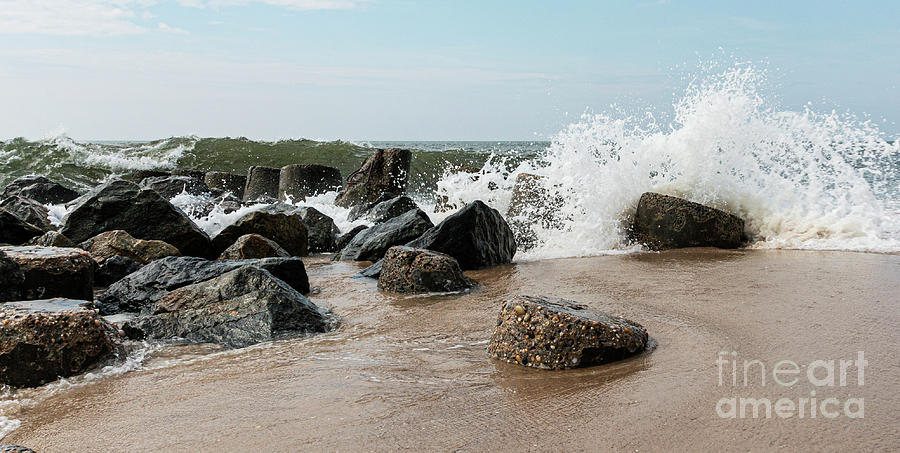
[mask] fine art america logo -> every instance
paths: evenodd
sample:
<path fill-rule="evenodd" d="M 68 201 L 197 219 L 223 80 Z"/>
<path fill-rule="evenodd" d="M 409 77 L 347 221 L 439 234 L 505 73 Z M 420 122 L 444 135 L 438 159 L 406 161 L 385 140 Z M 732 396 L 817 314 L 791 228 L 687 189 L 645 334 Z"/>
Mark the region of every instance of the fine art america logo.
<path fill-rule="evenodd" d="M 752 391 L 761 388 L 787 389 L 806 382 L 813 387 L 807 396 L 796 398 L 781 397 L 771 398 L 752 396 L 748 394 L 721 398 L 716 405 L 716 414 L 722 418 L 771 418 L 776 417 L 786 419 L 794 417 L 802 419 L 817 418 L 835 419 L 841 416 L 854 419 L 864 417 L 864 397 L 848 397 L 842 400 L 829 394 L 839 387 L 864 387 L 865 369 L 868 363 L 862 350 L 857 353 L 856 359 L 816 360 L 803 364 L 788 360 L 782 360 L 769 364 L 759 360 L 738 360 L 736 352 L 719 352 L 716 361 L 719 387 L 732 387 L 739 395 L 742 390 Z"/>

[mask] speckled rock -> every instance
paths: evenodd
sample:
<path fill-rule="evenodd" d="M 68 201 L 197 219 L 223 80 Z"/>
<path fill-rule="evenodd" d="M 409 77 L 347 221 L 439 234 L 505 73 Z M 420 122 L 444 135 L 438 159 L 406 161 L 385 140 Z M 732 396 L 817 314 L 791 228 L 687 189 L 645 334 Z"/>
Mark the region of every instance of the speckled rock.
<path fill-rule="evenodd" d="M 645 350 L 649 338 L 647 332 L 641 325 L 627 319 L 610 315 L 570 300 L 546 297 L 514 296 L 503 304 L 488 347 L 488 353 L 491 357 L 511 363 L 546 369 L 563 369 L 594 365 L 621 359 Z"/>
<path fill-rule="evenodd" d="M 17 245 L 23 244 L 35 237 L 40 236 L 45 232 L 39 228 L 25 221 L 18 216 L 0 207 L 0 243 L 5 243 Z"/>
<path fill-rule="evenodd" d="M 343 181 L 342 176 L 338 168 L 314 164 L 295 164 L 282 167 L 280 171 L 278 191 L 278 197 L 282 200 L 303 201 L 308 197 L 342 189 Z"/>
<path fill-rule="evenodd" d="M 257 234 L 247 234 L 240 237 L 220 255 L 219 260 L 253 259 L 273 257 L 288 257 L 290 254 L 275 242 Z"/>
<path fill-rule="evenodd" d="M 388 250 L 383 259 L 382 269 L 378 281 L 378 288 L 384 291 L 398 293 L 454 292 L 471 288 L 477 284 L 463 273 L 455 259 L 445 254 L 428 250 L 397 246 Z"/>
<path fill-rule="evenodd" d="M 308 229 L 309 251 L 319 253 L 336 251 L 336 239 L 339 231 L 332 218 L 311 207 L 302 207 L 297 210 Z"/>
<path fill-rule="evenodd" d="M 277 199 L 280 176 L 280 168 L 267 167 L 263 166 L 251 166 L 248 172 L 247 184 L 245 185 L 243 200 L 245 203 L 266 197 Z"/>
<path fill-rule="evenodd" d="M 129 323 L 131 327 L 143 333 L 143 337 L 155 339 L 182 338 L 195 342 L 215 343 L 234 348 L 243 347 L 277 338 L 280 334 L 324 332 L 329 329 L 327 314 L 294 289 L 268 272 L 255 266 L 243 266 L 213 279 L 174 290 L 156 302 L 148 315 L 140 317 Z"/>
<path fill-rule="evenodd" d="M 738 217 L 720 210 L 671 196 L 648 192 L 641 196 L 634 219 L 631 233 L 634 240 L 654 250 L 688 247 L 709 246 L 724 248 L 738 248 L 744 243 L 744 221 Z"/>
<path fill-rule="evenodd" d="M 52 247 L 74 248 L 76 245 L 64 235 L 55 231 L 48 231 L 48 232 L 40 236 L 30 239 L 25 245 L 31 246 Z"/>
<path fill-rule="evenodd" d="M 15 261 L 7 256 L 1 249 L 0 252 L 0 303 L 4 302 L 22 300 L 22 287 L 25 281 L 25 276 Z"/>
<path fill-rule="evenodd" d="M 34 200 L 19 196 L 13 196 L 0 201 L 0 207 L 16 215 L 25 221 L 45 231 L 49 231 L 55 229 L 48 219 L 49 210 L 42 204 Z"/>
<path fill-rule="evenodd" d="M 53 299 L 22 302 L 10 302 L 0 306 L 0 383 L 18 387 L 33 387 L 55 380 L 59 377 L 68 377 L 85 371 L 113 353 L 120 351 L 118 329 L 104 320 L 92 309 L 84 308 L 85 301 L 62 299 Z"/>
<path fill-rule="evenodd" d="M 142 264 L 146 264 L 168 256 L 182 256 L 177 248 L 163 241 L 155 240 L 142 240 L 134 238 L 124 230 L 113 230 L 98 235 L 81 244 L 81 248 L 87 250 L 95 261 L 102 263 L 112 256 L 120 256 L 129 258 Z"/>
<path fill-rule="evenodd" d="M 98 287 L 107 287 L 115 283 L 129 275 L 141 269 L 142 264 L 132 259 L 123 256 L 115 255 L 105 260 L 99 265 L 95 274 L 95 285 Z"/>
<path fill-rule="evenodd" d="M 375 151 L 374 155 L 367 159 L 358 170 L 352 173 L 347 177 L 344 190 L 335 201 L 338 206 L 349 207 L 374 201 L 385 192 L 401 194 L 406 191 L 410 169 L 411 155 L 409 150 L 391 148 L 393 149 L 379 149 Z"/>
<path fill-rule="evenodd" d="M 142 188 L 152 189 L 168 200 L 184 192 L 196 196 L 209 193 L 210 189 L 203 181 L 191 176 L 174 176 L 151 177 L 142 180 L 140 184 Z"/>
<path fill-rule="evenodd" d="M 245 214 L 234 223 L 225 228 L 213 238 L 213 247 L 220 255 L 241 236 L 248 234 L 257 234 L 272 240 L 278 244 L 293 256 L 308 256 L 308 230 L 297 209 L 289 205 L 270 205 Z"/>
<path fill-rule="evenodd" d="M 0 248 L 6 255 L 17 263 L 25 277 L 22 289 L 22 296 L 24 300 L 42 299 L 60 297 L 82 300 L 93 300 L 93 279 L 95 263 L 86 251 L 75 248 L 39 247 L 35 246 L 10 246 Z"/>
<path fill-rule="evenodd" d="M 375 261 L 381 258 L 388 249 L 394 246 L 402 245 L 420 236 L 433 225 L 427 215 L 417 208 L 388 221 L 359 232 L 340 253 L 339 260 Z"/>
<path fill-rule="evenodd" d="M 31 199 L 43 204 L 63 204 L 78 198 L 79 193 L 47 178 L 42 176 L 24 176 L 16 179 L 5 188 L 0 198 L 4 198 L 11 197 L 16 195 Z"/>

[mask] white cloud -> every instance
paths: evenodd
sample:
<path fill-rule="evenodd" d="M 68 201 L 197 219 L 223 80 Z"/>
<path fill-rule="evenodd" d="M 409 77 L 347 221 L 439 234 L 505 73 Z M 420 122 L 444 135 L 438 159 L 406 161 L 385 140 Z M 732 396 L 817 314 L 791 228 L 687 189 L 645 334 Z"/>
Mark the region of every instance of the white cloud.
<path fill-rule="evenodd" d="M 210 7 L 218 8 L 228 6 L 246 5 L 256 3 L 285 8 L 293 10 L 317 10 L 340 9 L 353 9 L 375 1 L 373 0 L 176 0 L 180 5 L 199 8 Z"/>
<path fill-rule="evenodd" d="M 172 27 L 165 23 L 161 22 L 157 25 L 157 29 L 161 31 L 166 33 L 181 34 L 187 34 L 188 32 L 180 28 Z"/>

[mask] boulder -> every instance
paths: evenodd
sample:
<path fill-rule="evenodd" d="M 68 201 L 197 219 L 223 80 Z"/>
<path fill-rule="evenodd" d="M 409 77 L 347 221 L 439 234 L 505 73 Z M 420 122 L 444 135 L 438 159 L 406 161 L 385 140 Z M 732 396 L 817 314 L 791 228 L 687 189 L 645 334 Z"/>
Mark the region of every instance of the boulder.
<path fill-rule="evenodd" d="M 467 270 L 482 268 L 511 262 L 516 252 L 516 244 L 513 232 L 499 212 L 480 201 L 473 201 L 426 232 L 422 236 L 406 245 L 416 248 L 423 248 L 448 254 L 457 259 L 462 269 Z"/>
<path fill-rule="evenodd" d="M 182 169 L 175 169 L 172 171 L 172 175 L 177 176 L 189 177 L 198 181 L 203 182 L 206 174 L 206 172 L 202 170 Z"/>
<path fill-rule="evenodd" d="M 231 194 L 239 200 L 243 198 L 244 194 L 244 190 L 247 183 L 247 176 L 238 174 L 224 172 L 212 171 L 206 173 L 203 180 L 206 185 L 211 189 L 218 189 Z"/>
<path fill-rule="evenodd" d="M 333 252 L 337 250 L 336 245 L 336 237 L 340 233 L 332 218 L 311 207 L 302 207 L 297 210 L 308 229 L 309 252 Z"/>
<path fill-rule="evenodd" d="M 79 197 L 79 193 L 47 178 L 42 176 L 25 176 L 17 179 L 7 185 L 2 194 L 0 194 L 0 198 L 6 198 L 14 196 L 19 196 L 37 201 L 42 204 L 63 204 L 73 200 Z"/>
<path fill-rule="evenodd" d="M 538 368 L 555 370 L 595 365 L 621 359 L 645 350 L 648 343 L 648 332 L 639 324 L 621 317 L 612 316 L 573 301 L 555 298 L 526 296 L 514 296 L 502 305 L 496 326 L 493 330 L 487 352 L 493 358 L 511 363 Z"/>
<path fill-rule="evenodd" d="M 466 290 L 477 284 L 462 273 L 457 261 L 448 255 L 428 250 L 399 246 L 389 248 L 382 261 L 382 269 L 378 278 L 378 288 L 386 292 L 403 293 L 451 292 Z"/>
<path fill-rule="evenodd" d="M 283 248 L 273 241 L 257 234 L 245 234 L 239 238 L 220 255 L 219 260 L 255 259 L 273 257 L 286 257 L 291 256 Z"/>
<path fill-rule="evenodd" d="M 155 191 L 167 200 L 169 200 L 184 192 L 194 196 L 199 196 L 210 192 L 210 188 L 200 179 L 189 176 L 176 176 L 166 176 L 145 178 L 139 185 L 143 188 L 150 189 Z"/>
<path fill-rule="evenodd" d="M 147 178 L 172 176 L 171 172 L 160 170 L 136 170 L 123 175 L 121 179 L 138 184 L 142 181 Z"/>
<path fill-rule="evenodd" d="M 282 167 L 280 171 L 278 191 L 278 196 L 281 200 L 303 201 L 308 197 L 341 190 L 343 181 L 340 171 L 336 168 L 313 164 L 295 164 Z"/>
<path fill-rule="evenodd" d="M 225 228 L 213 238 L 212 247 L 219 255 L 241 236 L 248 234 L 258 234 L 274 241 L 293 256 L 308 256 L 308 231 L 299 212 L 295 207 L 288 205 L 269 205 L 256 210 L 249 212 L 241 217 L 234 223 Z"/>
<path fill-rule="evenodd" d="M 407 186 L 412 153 L 408 150 L 392 148 L 376 150 L 374 155 L 367 159 L 358 170 L 350 174 L 347 178 L 345 188 L 335 201 L 336 206 L 349 207 L 374 201 L 381 195 L 385 193 L 404 194 Z"/>
<path fill-rule="evenodd" d="M 334 250 L 339 251 L 344 249 L 352 240 L 358 234 L 369 227 L 365 225 L 358 225 L 346 233 L 337 237 L 335 241 L 335 246 Z"/>
<path fill-rule="evenodd" d="M 0 248 L 8 257 L 14 260 L 24 274 L 25 279 L 22 289 L 22 296 L 24 300 L 30 300 L 60 297 L 83 300 L 93 300 L 93 279 L 95 263 L 86 251 L 75 248 L 67 248 L 24 246 L 8 246 Z"/>
<path fill-rule="evenodd" d="M 418 208 L 417 204 L 409 197 L 404 195 L 398 196 L 393 196 L 387 193 L 374 202 L 352 208 L 347 220 L 354 221 L 360 218 L 365 218 L 375 223 L 381 223 L 391 219 L 411 210 Z"/>
<path fill-rule="evenodd" d="M 49 212 L 47 208 L 37 201 L 16 195 L 5 199 L 0 203 L 0 207 L 16 215 L 23 220 L 45 231 L 49 231 L 55 229 L 49 221 Z"/>
<path fill-rule="evenodd" d="M 330 327 L 325 311 L 320 309 L 297 291 L 267 271 L 254 266 L 243 266 L 215 278 L 174 290 L 157 301 L 147 315 L 139 317 L 129 324 L 131 328 L 141 332 L 144 338 L 159 339 L 182 338 L 199 343 L 216 343 L 227 347 L 238 348 L 275 339 L 284 334 L 297 333 L 326 332 Z"/>
<path fill-rule="evenodd" d="M 98 287 L 107 287 L 117 282 L 127 276 L 141 269 L 142 264 L 130 258 L 116 255 L 106 259 L 98 267 L 95 276 L 95 285 Z"/>
<path fill-rule="evenodd" d="M 3 251 L 0 251 L 0 303 L 11 301 L 22 300 L 22 291 L 25 280 L 24 274 L 19 267 L 16 261 L 7 256 Z"/>
<path fill-rule="evenodd" d="M 39 228 L 23 220 L 18 216 L 0 207 L 0 243 L 5 243 L 18 245 L 23 244 L 35 237 L 40 236 L 45 232 Z"/>
<path fill-rule="evenodd" d="M 73 248 L 77 246 L 74 243 L 61 233 L 54 231 L 48 231 L 48 232 L 40 236 L 31 239 L 24 245 L 32 246 L 51 247 Z"/>
<path fill-rule="evenodd" d="M 140 188 L 135 184 L 121 180 L 114 180 L 98 187 L 82 198 L 65 217 L 60 232 L 76 243 L 81 243 L 103 232 L 114 230 L 124 230 L 137 239 L 160 240 L 172 245 L 184 254 L 194 256 L 210 256 L 210 241 L 207 235 L 182 212 L 153 190 Z"/>
<path fill-rule="evenodd" d="M 426 213 L 417 208 L 398 217 L 359 232 L 341 252 L 338 259 L 343 260 L 368 261 L 375 261 L 381 258 L 391 247 L 405 244 L 420 236 L 433 225 Z"/>
<path fill-rule="evenodd" d="M 563 205 L 565 200 L 559 195 L 551 195 L 550 191 L 544 186 L 544 176 L 525 173 L 520 173 L 516 178 L 509 207 L 507 213 L 507 219 L 516 239 L 518 250 L 527 250 L 532 248 L 536 245 L 537 239 L 534 229 L 536 225 L 546 229 L 559 229 L 562 225 L 557 213 Z"/>
<path fill-rule="evenodd" d="M 265 269 L 301 293 L 307 295 L 310 291 L 309 281 L 302 258 L 270 258 L 255 260 L 234 260 L 212 261 L 191 257 L 167 257 L 147 265 L 110 286 L 108 290 L 98 297 L 97 304 L 103 314 L 112 314 L 122 312 L 138 312 L 148 307 L 172 290 L 211 279 L 243 266 L 252 265 Z"/>
<path fill-rule="evenodd" d="M 379 260 L 361 271 L 354 275 L 355 278 L 369 278 L 378 279 L 382 271 L 384 260 L 380 258 Z"/>
<path fill-rule="evenodd" d="M 179 250 L 166 242 L 158 240 L 143 240 L 134 238 L 127 232 L 123 230 L 115 230 L 102 233 L 82 243 L 81 248 L 88 251 L 96 262 L 102 263 L 112 256 L 122 256 L 144 264 L 169 256 L 181 256 Z"/>
<path fill-rule="evenodd" d="M 399 196 L 398 194 L 387 192 L 382 194 L 377 198 L 370 202 L 364 203 L 351 207 L 347 216 L 347 220 L 354 221 L 364 217 L 372 208 L 381 203 Z"/>
<path fill-rule="evenodd" d="M 118 329 L 104 320 L 92 309 L 85 308 L 86 301 L 63 299 L 51 299 L 22 302 L 12 302 L 0 305 L 0 362 L 0 383 L 17 387 L 35 387 L 57 379 L 82 373 L 108 356 L 121 350 Z"/>
<path fill-rule="evenodd" d="M 633 222 L 631 233 L 633 240 L 653 250 L 659 250 L 675 248 L 712 246 L 722 248 L 738 248 L 744 243 L 744 221 L 738 217 L 720 210 L 671 196 L 654 193 L 644 193 L 640 198 Z"/>
<path fill-rule="evenodd" d="M 243 200 L 245 203 L 259 199 L 263 197 L 269 197 L 277 199 L 278 195 L 280 175 L 280 169 L 276 168 L 260 166 L 250 166 L 246 187 L 245 185 Z"/>

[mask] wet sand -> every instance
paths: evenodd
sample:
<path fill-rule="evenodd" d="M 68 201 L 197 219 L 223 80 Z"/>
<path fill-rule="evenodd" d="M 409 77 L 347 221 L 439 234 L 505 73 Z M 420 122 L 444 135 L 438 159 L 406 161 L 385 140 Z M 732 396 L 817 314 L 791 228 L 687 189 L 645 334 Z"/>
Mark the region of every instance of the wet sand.
<path fill-rule="evenodd" d="M 321 291 L 310 298 L 341 315 L 343 326 L 335 333 L 268 344 L 236 351 L 201 354 L 203 347 L 172 347 L 158 352 L 141 369 L 60 392 L 12 415 L 23 423 L 2 442 L 26 445 L 41 452 L 84 451 L 323 451 L 452 450 L 600 451 L 769 450 L 781 448 L 817 450 L 892 450 L 900 443 L 900 303 L 900 255 L 796 251 L 724 251 L 701 249 L 668 252 L 531 262 L 467 273 L 483 285 L 469 295 L 406 297 L 379 294 L 373 282 L 347 279 L 362 266 L 312 258 L 309 265 L 311 283 Z M 567 297 L 644 324 L 657 344 L 655 350 L 627 360 L 597 367 L 557 372 L 518 367 L 488 359 L 484 351 L 502 299 L 517 293 Z M 732 387 L 729 373 L 719 387 L 718 352 L 736 351 L 738 361 L 757 359 L 770 367 L 783 358 L 805 365 L 815 360 L 855 359 L 862 350 L 867 361 L 864 385 L 858 387 L 854 368 L 846 387 L 813 387 L 804 376 L 793 388 L 753 380 L 748 387 Z M 766 418 L 722 419 L 715 410 L 722 397 L 809 398 L 813 389 L 819 398 L 865 398 L 864 418 Z"/>

